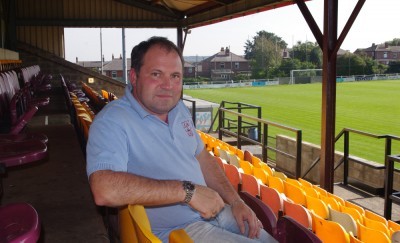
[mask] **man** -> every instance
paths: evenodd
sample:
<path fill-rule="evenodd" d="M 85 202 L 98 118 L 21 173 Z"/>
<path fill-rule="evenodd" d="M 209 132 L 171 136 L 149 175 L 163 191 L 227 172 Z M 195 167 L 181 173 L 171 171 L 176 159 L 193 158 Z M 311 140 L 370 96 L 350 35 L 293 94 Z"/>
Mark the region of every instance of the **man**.
<path fill-rule="evenodd" d="M 183 68 L 184 61 L 179 49 L 170 41 L 161 37 L 153 37 L 133 48 L 131 55 L 130 83 L 125 90 L 125 94 L 121 99 L 111 102 L 97 115 L 91 126 L 87 149 L 87 171 L 92 192 L 97 205 L 116 207 L 129 204 L 140 204 L 145 206 L 153 231 L 163 242 L 167 242 L 170 231 L 179 228 L 184 228 L 191 238 L 198 242 L 274 242 L 273 238 L 262 229 L 262 225 L 253 212 L 240 198 L 226 178 L 223 172 L 205 148 L 193 125 L 191 116 L 181 100 Z"/>

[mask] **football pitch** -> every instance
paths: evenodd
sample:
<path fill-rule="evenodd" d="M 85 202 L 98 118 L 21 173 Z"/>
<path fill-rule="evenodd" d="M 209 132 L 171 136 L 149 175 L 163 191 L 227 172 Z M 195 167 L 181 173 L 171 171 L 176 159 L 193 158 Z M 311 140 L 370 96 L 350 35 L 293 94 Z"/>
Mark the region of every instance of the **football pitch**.
<path fill-rule="evenodd" d="M 321 135 L 321 121 L 322 83 L 312 84 L 284 85 L 256 87 L 210 89 L 184 90 L 186 95 L 210 101 L 218 104 L 222 101 L 239 102 L 255 105 L 262 107 L 262 119 L 302 130 L 303 141 L 320 145 Z M 349 128 L 378 135 L 392 135 L 400 137 L 400 80 L 392 80 L 388 81 L 373 81 L 337 83 L 336 98 L 336 117 L 335 136 L 344 128 Z M 350 154 L 362 158 L 384 164 L 385 139 L 376 139 L 350 133 Z M 400 142 L 392 140 L 392 154 L 400 154 Z M 282 134 L 294 137 L 294 134 L 276 130 L 271 133 L 269 130 L 269 135 Z M 336 151 L 343 151 L 343 138 L 335 144 Z M 255 116 L 255 114 L 243 113 Z"/>

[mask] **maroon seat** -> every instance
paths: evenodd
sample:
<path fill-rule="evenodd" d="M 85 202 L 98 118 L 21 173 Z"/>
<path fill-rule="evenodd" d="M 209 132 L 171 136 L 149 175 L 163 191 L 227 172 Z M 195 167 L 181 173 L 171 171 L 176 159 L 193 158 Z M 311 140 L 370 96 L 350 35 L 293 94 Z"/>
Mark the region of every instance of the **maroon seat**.
<path fill-rule="evenodd" d="M 48 140 L 48 138 L 45 134 L 39 133 L 20 133 L 18 134 L 0 134 L 0 144 L 3 143 L 19 142 L 29 140 L 39 140 L 42 142 L 47 144 Z"/>
<path fill-rule="evenodd" d="M 270 235 L 274 236 L 276 231 L 277 218 L 271 208 L 259 199 L 244 191 L 239 192 L 239 194 L 242 199 L 254 212 L 263 225 L 263 227 Z"/>
<path fill-rule="evenodd" d="M 30 204 L 26 203 L 14 203 L 0 207 L 0 242 L 14 243 L 18 243 L 22 242 L 27 243 L 36 243 L 40 236 L 40 228 L 39 217 L 37 212 Z"/>
<path fill-rule="evenodd" d="M 0 163 L 4 164 L 6 167 L 10 167 L 25 164 L 31 162 L 40 160 L 46 157 L 47 153 L 47 148 L 46 144 L 39 140 L 30 139 L 32 140 L 27 140 L 23 141 L 7 143 L 0 143 Z"/>
<path fill-rule="evenodd" d="M 278 219 L 276 231 L 276 236 L 275 238 L 281 243 L 301 242 L 304 243 L 322 243 L 322 242 L 314 233 L 292 218 L 288 216 L 283 216 Z"/>

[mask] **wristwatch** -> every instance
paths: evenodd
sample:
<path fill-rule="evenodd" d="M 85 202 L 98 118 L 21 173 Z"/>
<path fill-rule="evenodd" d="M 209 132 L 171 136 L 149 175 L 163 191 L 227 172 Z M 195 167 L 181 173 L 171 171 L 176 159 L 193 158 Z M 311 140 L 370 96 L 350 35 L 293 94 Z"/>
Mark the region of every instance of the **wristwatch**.
<path fill-rule="evenodd" d="M 185 190 L 186 194 L 184 201 L 185 203 L 189 203 L 190 202 L 193 195 L 195 191 L 195 186 L 192 182 L 188 181 L 183 181 L 183 189 Z"/>

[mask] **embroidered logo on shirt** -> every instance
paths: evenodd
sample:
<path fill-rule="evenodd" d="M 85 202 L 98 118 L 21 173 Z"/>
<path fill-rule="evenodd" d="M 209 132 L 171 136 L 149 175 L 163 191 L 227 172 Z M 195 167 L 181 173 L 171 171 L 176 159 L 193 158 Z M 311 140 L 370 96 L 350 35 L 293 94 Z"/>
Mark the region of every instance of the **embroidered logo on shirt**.
<path fill-rule="evenodd" d="M 183 122 L 182 121 L 182 125 L 186 132 L 188 136 L 192 137 L 194 135 L 193 130 L 191 124 L 192 123 L 188 120 L 187 120 Z"/>

